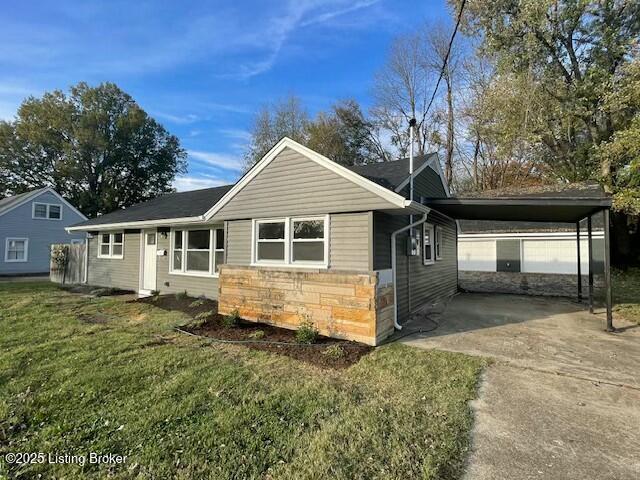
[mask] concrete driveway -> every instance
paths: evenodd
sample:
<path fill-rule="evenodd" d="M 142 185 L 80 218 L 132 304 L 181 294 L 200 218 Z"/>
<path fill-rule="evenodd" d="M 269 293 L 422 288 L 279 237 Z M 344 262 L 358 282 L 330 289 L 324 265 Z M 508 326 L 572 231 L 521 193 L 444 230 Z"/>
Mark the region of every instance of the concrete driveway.
<path fill-rule="evenodd" d="M 590 315 L 582 306 L 568 300 L 493 294 L 462 294 L 455 297 L 446 305 L 434 308 L 421 318 L 413 321 L 405 329 L 405 334 L 413 329 L 434 330 L 403 337 L 402 342 L 420 348 L 433 348 L 489 357 L 495 360 L 485 373 L 477 400 L 473 405 L 476 418 L 466 479 L 640 479 L 640 327 L 615 319 L 615 324 L 622 332 L 614 334 L 604 333 L 604 314 Z"/>

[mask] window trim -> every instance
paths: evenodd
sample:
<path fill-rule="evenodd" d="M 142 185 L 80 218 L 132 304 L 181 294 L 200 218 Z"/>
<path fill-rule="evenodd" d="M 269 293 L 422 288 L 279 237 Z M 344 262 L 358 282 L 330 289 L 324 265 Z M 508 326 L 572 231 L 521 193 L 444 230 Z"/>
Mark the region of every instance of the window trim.
<path fill-rule="evenodd" d="M 125 235 L 124 231 L 114 231 L 112 232 L 98 232 L 98 248 L 97 257 L 104 259 L 124 259 L 125 239 Z M 103 243 L 102 239 L 103 235 L 109 235 L 109 254 L 102 254 L 102 246 L 108 244 Z M 122 253 L 119 255 L 113 255 L 113 249 L 114 245 L 122 245 Z M 115 242 L 115 234 L 122 234 L 122 242 Z"/>
<path fill-rule="evenodd" d="M 251 266 L 278 266 L 290 268 L 315 268 L 328 269 L 329 263 L 330 215 L 289 216 L 272 218 L 256 219 L 252 219 L 252 233 Z M 324 260 L 320 262 L 304 261 L 292 261 L 293 233 L 293 222 L 300 221 L 319 221 L 323 221 L 324 229 L 324 237 L 322 240 L 324 244 Z M 263 223 L 284 223 L 285 227 L 284 247 L 284 260 L 258 260 L 257 255 L 257 251 L 258 241 L 267 242 L 271 241 L 276 242 L 280 242 L 283 240 L 258 240 L 258 225 Z M 319 241 L 319 239 L 298 239 L 297 242 L 314 241 Z"/>
<path fill-rule="evenodd" d="M 215 253 L 220 251 L 225 252 L 225 245 L 223 244 L 222 248 L 218 248 L 216 231 L 221 230 L 225 231 L 224 225 L 213 227 L 209 226 L 182 228 L 177 227 L 170 230 L 170 257 L 169 274 L 197 277 L 219 278 L 219 272 L 215 272 Z M 187 251 L 209 251 L 208 271 L 187 270 Z M 188 249 L 188 231 L 209 230 L 209 249 Z M 182 255 L 182 264 L 179 270 L 175 269 L 174 264 L 174 254 L 176 250 L 183 252 Z M 175 249 L 175 237 L 178 232 L 182 235 L 182 249 Z M 223 242 L 226 243 L 226 233 Z"/>
<path fill-rule="evenodd" d="M 435 262 L 435 227 L 433 224 L 425 222 L 423 223 L 422 240 L 422 247 L 423 265 L 433 265 Z M 429 238 L 430 240 L 429 245 L 429 249 L 431 254 L 431 258 L 429 259 L 426 258 L 426 250 L 427 252 L 426 243 L 426 237 L 425 233 L 428 229 L 430 233 Z"/>
<path fill-rule="evenodd" d="M 442 236 L 443 228 L 439 225 L 434 225 L 434 252 L 436 260 L 442 260 L 442 240 L 443 240 Z"/>
<path fill-rule="evenodd" d="M 33 201 L 32 204 L 32 219 L 39 220 L 46 220 L 61 221 L 63 218 L 63 205 L 58 203 L 53 203 Z M 46 217 L 37 217 L 35 214 L 36 209 L 36 205 L 42 205 L 46 206 Z M 57 206 L 60 210 L 60 218 L 50 218 L 50 211 L 52 206 Z"/>
<path fill-rule="evenodd" d="M 23 263 L 28 262 L 28 250 L 29 238 L 21 237 L 6 237 L 5 242 L 5 250 L 4 261 L 7 263 Z M 9 259 L 9 241 L 20 241 L 24 242 L 24 259 Z"/>

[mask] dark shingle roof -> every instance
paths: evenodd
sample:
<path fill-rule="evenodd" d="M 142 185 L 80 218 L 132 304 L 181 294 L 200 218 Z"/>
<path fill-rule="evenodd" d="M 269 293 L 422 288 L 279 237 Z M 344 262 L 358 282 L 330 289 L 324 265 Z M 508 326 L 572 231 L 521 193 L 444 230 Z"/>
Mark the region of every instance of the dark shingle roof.
<path fill-rule="evenodd" d="M 409 159 L 405 158 L 399 160 L 374 163 L 356 166 L 348 166 L 347 168 L 356 173 L 384 187 L 393 191 L 409 176 Z M 429 154 L 414 157 L 414 171 L 433 158 L 437 154 L 431 153 Z"/>
<path fill-rule="evenodd" d="M 182 192 L 166 194 L 144 202 L 91 219 L 75 226 L 86 226 L 127 222 L 156 220 L 198 216 L 203 215 L 225 195 L 234 185 L 226 185 L 218 187 Z"/>
<path fill-rule="evenodd" d="M 148 201 L 89 220 L 74 226 L 89 226 L 116 223 L 157 220 L 197 216 L 204 214 L 220 200 L 233 185 L 218 187 L 164 195 Z M 392 191 L 399 185 L 408 178 L 409 159 L 400 159 L 400 160 L 347 167 L 354 172 Z M 416 170 L 426 162 L 432 159 L 435 153 L 414 157 L 414 170 Z"/>
<path fill-rule="evenodd" d="M 602 187 L 598 184 L 594 182 L 581 182 L 581 183 L 545 185 L 524 187 L 514 187 L 476 192 L 464 192 L 455 197 L 460 198 L 521 198 L 525 197 L 530 198 L 567 198 L 586 199 L 603 198 L 607 196 Z"/>

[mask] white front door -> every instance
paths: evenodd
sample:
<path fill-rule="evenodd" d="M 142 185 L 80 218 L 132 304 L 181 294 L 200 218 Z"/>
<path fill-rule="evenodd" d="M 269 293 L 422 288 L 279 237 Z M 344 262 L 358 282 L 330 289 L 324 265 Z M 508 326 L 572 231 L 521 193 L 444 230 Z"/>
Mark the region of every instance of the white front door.
<path fill-rule="evenodd" d="M 156 273 L 157 251 L 157 231 L 144 231 L 144 245 L 143 288 L 148 291 L 156 290 Z"/>

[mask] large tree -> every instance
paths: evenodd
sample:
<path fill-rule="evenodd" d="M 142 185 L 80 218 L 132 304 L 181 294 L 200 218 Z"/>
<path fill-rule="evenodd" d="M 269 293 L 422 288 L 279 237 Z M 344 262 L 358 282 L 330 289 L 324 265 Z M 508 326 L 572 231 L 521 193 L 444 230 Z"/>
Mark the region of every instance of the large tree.
<path fill-rule="evenodd" d="M 336 162 L 345 165 L 355 165 L 389 160 L 389 155 L 379 137 L 379 131 L 374 124 L 365 118 L 359 105 L 355 100 L 346 100 L 336 103 L 327 112 L 321 111 L 311 120 L 299 97 L 289 96 L 283 100 L 263 107 L 257 114 L 253 125 L 251 142 L 245 157 L 247 169 L 258 161 L 283 137 L 286 136 L 309 147 Z"/>
<path fill-rule="evenodd" d="M 630 155 L 620 155 L 620 145 L 629 141 L 639 106 L 627 101 L 624 108 L 618 108 L 620 101 L 609 102 L 611 94 L 629 82 L 635 71 L 628 66 L 638 59 L 638 38 L 640 34 L 640 2 L 627 0 L 468 0 L 466 4 L 466 32 L 481 37 L 481 51 L 495 60 L 497 84 L 508 86 L 486 109 L 497 118 L 509 116 L 509 111 L 526 99 L 526 114 L 513 124 L 505 140 L 522 146 L 523 153 L 541 164 L 550 178 L 565 182 L 597 180 L 610 192 L 620 198 L 614 205 L 620 214 L 614 217 L 617 247 L 614 251 L 618 263 L 633 261 L 629 234 L 639 223 L 633 206 L 638 204 L 637 189 L 627 188 L 637 175 L 627 174 L 639 168 Z M 450 0 L 457 9 L 461 0 Z"/>
<path fill-rule="evenodd" d="M 83 82 L 71 87 L 68 95 L 60 91 L 45 93 L 41 98 L 29 97 L 19 107 L 15 121 L 0 121 L 0 189 L 6 194 L 17 193 L 50 185 L 88 216 L 93 216 L 129 206 L 172 190 L 172 183 L 176 175 L 184 172 L 186 155 L 177 138 L 169 133 L 158 123 L 146 114 L 130 96 L 111 83 L 105 83 L 92 87 Z"/>

